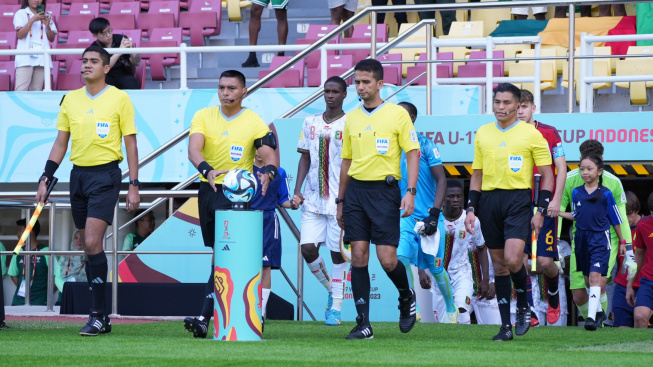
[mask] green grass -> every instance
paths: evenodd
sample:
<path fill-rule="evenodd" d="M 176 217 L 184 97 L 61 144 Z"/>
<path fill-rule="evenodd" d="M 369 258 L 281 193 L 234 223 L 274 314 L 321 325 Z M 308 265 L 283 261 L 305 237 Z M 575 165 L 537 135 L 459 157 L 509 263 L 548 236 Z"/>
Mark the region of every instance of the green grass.
<path fill-rule="evenodd" d="M 263 342 L 225 342 L 195 339 L 183 329 L 182 322 L 165 322 L 145 324 L 114 325 L 112 334 L 95 337 L 80 337 L 77 333 L 82 324 L 54 322 L 9 322 L 13 329 L 0 331 L 0 366 L 69 366 L 73 365 L 96 366 L 118 365 L 127 366 L 146 366 L 283 365 L 343 366 L 368 365 L 417 365 L 502 366 L 510 362 L 509 366 L 623 366 L 649 366 L 653 357 L 653 333 L 649 330 L 605 328 L 594 332 L 572 327 L 538 327 L 511 342 L 491 342 L 491 338 L 498 329 L 494 326 L 417 324 L 409 334 L 401 334 L 396 323 L 373 323 L 375 338 L 371 340 L 349 341 L 344 339 L 354 323 L 346 323 L 339 327 L 326 327 L 322 323 L 308 322 L 268 321 L 266 325 Z"/>

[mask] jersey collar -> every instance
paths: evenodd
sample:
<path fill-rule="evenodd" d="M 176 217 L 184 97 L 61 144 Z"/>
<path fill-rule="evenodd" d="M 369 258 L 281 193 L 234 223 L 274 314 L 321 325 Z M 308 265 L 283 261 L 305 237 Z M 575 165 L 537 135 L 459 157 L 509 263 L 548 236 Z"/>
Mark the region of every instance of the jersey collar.
<path fill-rule="evenodd" d="M 495 125 L 498 130 L 505 133 L 506 132 L 519 124 L 523 120 L 517 120 L 516 122 L 506 128 L 505 129 L 500 127 L 501 126 L 497 124 L 499 123 L 495 121 Z"/>
<path fill-rule="evenodd" d="M 218 107 L 219 109 L 220 114 L 224 120 L 228 121 L 229 122 L 239 117 L 239 116 L 248 108 L 244 107 L 238 113 L 231 117 L 226 117 L 228 116 L 224 115 L 221 109 L 221 107 Z"/>
<path fill-rule="evenodd" d="M 385 105 L 386 101 L 384 100 L 382 103 L 373 110 L 370 112 L 368 112 L 365 108 L 363 104 L 361 104 L 360 108 L 363 113 L 369 116 L 370 116 L 378 111 Z"/>
<path fill-rule="evenodd" d="M 86 86 L 84 87 L 86 95 L 92 100 L 99 98 L 99 97 L 111 87 L 111 85 L 107 85 L 104 89 L 97 94 L 98 95 L 93 96 L 87 91 Z"/>

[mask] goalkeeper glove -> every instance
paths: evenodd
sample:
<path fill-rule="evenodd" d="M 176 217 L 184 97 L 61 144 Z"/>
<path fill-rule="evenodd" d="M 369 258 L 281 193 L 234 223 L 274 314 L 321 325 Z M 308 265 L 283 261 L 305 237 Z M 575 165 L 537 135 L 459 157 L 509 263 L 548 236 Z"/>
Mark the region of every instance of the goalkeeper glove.
<path fill-rule="evenodd" d="M 440 211 L 438 208 L 429 208 L 428 210 L 429 216 L 423 219 L 424 226 L 423 231 L 424 235 L 429 236 L 434 234 L 437 230 Z"/>

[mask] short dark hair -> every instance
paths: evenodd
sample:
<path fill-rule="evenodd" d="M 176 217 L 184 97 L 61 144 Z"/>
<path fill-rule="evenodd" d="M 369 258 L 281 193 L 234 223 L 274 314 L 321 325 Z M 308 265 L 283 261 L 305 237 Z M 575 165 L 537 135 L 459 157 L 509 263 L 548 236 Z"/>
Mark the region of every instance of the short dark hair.
<path fill-rule="evenodd" d="M 149 212 L 137 220 L 137 222 L 142 220 L 146 217 L 150 215 L 155 219 L 154 213 L 151 211 L 149 211 Z M 135 213 L 134 217 L 136 217 L 145 212 L 145 209 L 140 209 Z"/>
<path fill-rule="evenodd" d="M 460 180 L 449 179 L 448 181 L 447 179 L 447 189 L 452 188 L 459 188 L 462 190 L 463 190 L 463 186 Z"/>
<path fill-rule="evenodd" d="M 34 225 L 31 232 L 35 234 L 33 235 L 36 237 L 40 234 L 40 230 L 41 228 L 40 223 L 37 218 L 37 220 Z M 17 226 L 27 227 L 27 220 L 24 218 L 17 220 L 16 223 Z"/>
<path fill-rule="evenodd" d="M 512 94 L 518 103 L 521 99 L 521 93 L 520 89 L 515 86 L 514 84 L 508 83 L 500 83 L 494 90 L 494 95 L 496 98 L 496 94 L 500 92 L 508 92 Z"/>
<path fill-rule="evenodd" d="M 635 214 L 640 212 L 641 208 L 641 207 L 640 203 L 635 193 L 631 191 L 627 191 L 625 192 L 626 200 L 626 214 L 629 215 L 635 213 Z"/>
<path fill-rule="evenodd" d="M 604 148 L 601 142 L 597 140 L 593 139 L 589 139 L 580 144 L 579 150 L 581 157 L 592 155 L 596 155 L 597 156 L 602 157 L 604 153 Z"/>
<path fill-rule="evenodd" d="M 89 24 L 89 31 L 94 35 L 96 35 L 102 32 L 108 27 L 110 26 L 110 23 L 108 19 L 102 17 L 98 17 L 91 20 Z"/>
<path fill-rule="evenodd" d="M 532 93 L 529 90 L 525 89 L 521 89 L 520 92 L 521 96 L 520 97 L 520 103 L 527 103 L 534 104 L 534 97 Z"/>
<path fill-rule="evenodd" d="M 222 72 L 219 78 L 220 79 L 224 77 L 229 78 L 237 78 L 239 81 L 242 87 L 246 87 L 246 80 L 244 74 L 239 71 L 235 70 L 227 70 L 223 72 Z"/>
<path fill-rule="evenodd" d="M 381 64 L 378 60 L 372 59 L 363 59 L 356 64 L 354 71 L 364 71 L 372 73 L 373 77 L 378 81 L 383 80 L 384 76 L 383 68 Z"/>
<path fill-rule="evenodd" d="M 110 63 L 110 54 L 102 47 L 92 45 L 88 47 L 83 51 L 82 57 L 88 52 L 97 52 L 102 60 L 103 64 L 103 66 L 109 65 Z"/>
<path fill-rule="evenodd" d="M 347 88 L 347 85 L 345 80 L 339 76 L 332 76 L 325 81 L 324 86 L 326 86 L 326 84 L 331 82 L 336 83 L 340 86 L 342 92 L 346 92 Z"/>
<path fill-rule="evenodd" d="M 398 105 L 403 107 L 408 111 L 409 115 L 417 116 L 417 109 L 412 103 L 405 101 L 401 101 L 403 102 L 398 103 Z"/>

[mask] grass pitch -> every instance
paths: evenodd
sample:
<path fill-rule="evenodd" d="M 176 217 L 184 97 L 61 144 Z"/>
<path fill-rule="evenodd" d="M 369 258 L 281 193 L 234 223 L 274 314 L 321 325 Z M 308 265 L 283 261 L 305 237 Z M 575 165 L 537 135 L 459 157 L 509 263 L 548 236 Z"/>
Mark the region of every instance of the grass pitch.
<path fill-rule="evenodd" d="M 0 331 L 0 365 L 5 366 L 167 366 L 264 365 L 269 366 L 310 365 L 314 366 L 401 365 L 476 366 L 650 366 L 653 359 L 653 330 L 641 330 L 606 328 L 593 332 L 573 327 L 538 327 L 510 342 L 494 342 L 489 339 L 499 330 L 497 326 L 425 324 L 419 324 L 408 334 L 401 334 L 396 323 L 373 323 L 374 340 L 348 341 L 344 338 L 355 324 L 347 322 L 338 327 L 328 327 L 316 322 L 267 321 L 263 342 L 223 342 L 195 339 L 184 330 L 182 321 L 143 324 L 115 325 L 111 334 L 94 337 L 82 337 L 77 334 L 83 323 L 45 322 L 13 322 L 9 323 L 12 329 Z"/>

